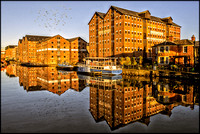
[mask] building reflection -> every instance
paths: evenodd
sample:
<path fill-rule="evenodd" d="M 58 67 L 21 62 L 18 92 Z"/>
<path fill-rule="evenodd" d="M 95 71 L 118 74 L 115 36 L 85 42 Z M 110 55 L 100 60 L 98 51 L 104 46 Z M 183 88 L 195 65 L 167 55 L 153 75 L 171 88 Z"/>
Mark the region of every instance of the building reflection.
<path fill-rule="evenodd" d="M 27 92 L 33 91 L 37 91 L 46 90 L 50 92 L 55 94 L 60 95 L 71 89 L 80 93 L 88 84 L 90 88 L 90 106 L 89 110 L 96 122 L 106 121 L 112 130 L 113 130 L 126 125 L 137 121 L 147 125 L 149 125 L 151 116 L 159 113 L 166 115 L 170 117 L 172 113 L 172 109 L 177 106 L 181 105 L 186 107 L 190 106 L 191 110 L 193 110 L 195 105 L 199 105 L 199 86 L 195 80 L 192 84 L 190 81 L 179 81 L 167 79 L 152 79 L 144 77 L 117 76 L 107 76 L 91 77 L 82 75 L 78 75 L 76 71 L 64 71 L 58 70 L 54 67 L 26 67 L 13 65 L 9 65 L 6 69 L 6 74 L 9 76 L 19 77 L 19 84 L 24 87 Z"/>
<path fill-rule="evenodd" d="M 27 67 L 19 66 L 18 69 L 19 78 L 19 82 L 20 86 L 23 86 L 26 91 L 36 91 L 47 90 L 55 94 L 60 95 L 67 91 L 68 89 L 72 89 L 78 92 L 81 92 L 85 87 L 85 80 L 79 78 L 76 71 L 65 71 L 57 70 L 56 67 Z"/>
<path fill-rule="evenodd" d="M 152 83 L 152 80 L 140 77 L 134 77 L 132 78 L 124 76 L 120 79 L 104 79 L 100 77 L 98 78 L 90 78 L 90 111 L 92 115 L 96 122 L 105 120 L 108 124 L 112 130 L 113 130 L 126 125 L 130 123 L 138 121 L 147 125 L 150 123 L 150 116 L 160 113 L 166 115 L 171 116 L 171 110 L 176 106 L 181 105 L 186 106 L 190 105 L 192 110 L 194 108 L 194 104 L 196 103 L 195 99 L 198 98 L 198 94 L 195 94 L 194 91 L 195 85 L 182 85 L 185 83 L 171 82 L 167 81 L 163 82 L 159 81 L 159 79 L 155 79 Z"/>
<path fill-rule="evenodd" d="M 160 81 L 156 83 L 155 82 L 156 86 L 154 89 L 155 93 L 156 91 L 155 97 L 156 97 L 158 102 L 167 105 L 172 105 L 177 106 L 175 105 L 189 106 L 192 108 L 190 109 L 194 109 L 194 105 L 196 102 L 200 102 L 198 100 L 198 94 L 195 93 L 199 90 L 199 85 L 193 84 L 187 81 L 177 81 L 163 80 L 165 81 Z"/>
<path fill-rule="evenodd" d="M 11 64 L 7 66 L 6 69 L 6 75 L 10 77 L 17 77 L 16 66 L 16 64 Z"/>

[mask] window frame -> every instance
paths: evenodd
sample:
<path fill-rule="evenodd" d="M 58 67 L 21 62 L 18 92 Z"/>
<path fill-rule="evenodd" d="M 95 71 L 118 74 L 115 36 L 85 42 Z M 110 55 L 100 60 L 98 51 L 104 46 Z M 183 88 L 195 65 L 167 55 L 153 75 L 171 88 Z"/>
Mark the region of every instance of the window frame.
<path fill-rule="evenodd" d="M 163 53 L 164 51 L 164 46 L 160 46 L 162 47 L 159 47 L 159 52 L 161 52 Z M 161 48 L 163 48 L 163 50 L 161 51 Z"/>
<path fill-rule="evenodd" d="M 164 64 L 164 57 L 159 57 L 159 62 L 160 64 Z M 162 61 L 161 58 L 163 58 L 163 62 L 160 61 Z"/>
<path fill-rule="evenodd" d="M 183 46 L 183 53 L 186 53 L 187 53 L 187 48 L 188 50 L 187 46 Z M 186 52 L 185 52 L 185 48 L 186 48 Z"/>

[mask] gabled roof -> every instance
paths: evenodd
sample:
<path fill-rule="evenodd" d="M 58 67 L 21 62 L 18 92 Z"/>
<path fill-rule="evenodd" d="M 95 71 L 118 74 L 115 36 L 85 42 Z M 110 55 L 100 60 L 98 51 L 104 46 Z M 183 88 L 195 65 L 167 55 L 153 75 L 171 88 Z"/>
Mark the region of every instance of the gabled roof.
<path fill-rule="evenodd" d="M 96 13 L 103 19 L 105 15 L 105 13 L 97 12 Z"/>
<path fill-rule="evenodd" d="M 76 38 L 66 39 L 67 40 L 70 42 L 71 42 L 77 39 L 80 39 L 87 43 L 85 40 L 80 37 L 74 37 Z"/>
<path fill-rule="evenodd" d="M 20 40 L 18 42 L 22 43 L 22 39 L 18 39 Z"/>
<path fill-rule="evenodd" d="M 81 38 L 79 37 L 74 37 L 76 38 L 66 39 L 67 40 L 70 42 L 74 41 L 75 40 Z"/>
<path fill-rule="evenodd" d="M 6 50 L 9 48 L 14 48 L 18 46 L 16 45 L 9 45 L 5 47 L 5 51 Z"/>
<path fill-rule="evenodd" d="M 59 35 L 51 36 L 53 37 L 48 37 L 44 39 L 40 40 L 40 42 L 43 42 L 51 39 L 57 36 L 59 36 L 63 38 L 63 37 L 58 34 Z M 64 37 L 64 39 L 65 39 L 65 38 Z"/>
<path fill-rule="evenodd" d="M 120 12 L 121 13 L 126 15 L 139 16 L 138 13 L 138 12 L 133 11 L 121 8 L 114 6 L 109 7 L 112 8 Z"/>
<path fill-rule="evenodd" d="M 176 40 L 173 42 L 169 41 L 165 41 L 159 44 L 154 45 L 153 47 L 161 46 L 170 45 L 193 45 L 193 42 L 191 40 L 185 39 L 181 39 L 183 40 Z"/>
<path fill-rule="evenodd" d="M 26 39 L 29 41 L 37 41 L 45 39 L 51 37 L 49 36 L 45 36 L 31 35 L 28 35 L 24 36 L 28 38 Z"/>
<path fill-rule="evenodd" d="M 88 23 L 88 26 L 95 14 L 99 16 L 103 19 L 105 15 L 105 13 L 97 12 L 95 12 L 92 17 Z"/>
<path fill-rule="evenodd" d="M 173 20 L 171 16 L 167 17 L 161 19 L 163 20 L 167 20 L 169 19 Z"/>
<path fill-rule="evenodd" d="M 122 14 L 127 15 L 133 16 L 136 17 L 141 17 L 140 15 L 144 13 L 148 13 L 147 12 L 150 13 L 150 19 L 151 20 L 159 22 L 166 23 L 165 20 L 171 19 L 172 20 L 173 20 L 171 16 L 169 17 L 161 18 L 153 16 L 151 16 L 151 13 L 148 11 L 150 10 L 146 10 L 142 12 L 137 12 L 126 9 L 120 8 L 115 6 L 111 6 L 108 10 L 107 12 L 112 8 L 113 9 L 117 11 Z M 95 12 L 95 13 L 91 19 L 88 24 L 89 24 L 92 19 L 96 13 L 98 15 L 103 19 L 107 13 L 105 15 L 105 13 Z M 172 25 L 179 27 L 180 27 L 182 26 L 175 24 L 177 23 L 172 22 Z"/>
<path fill-rule="evenodd" d="M 139 14 L 148 13 L 146 12 L 150 13 L 149 10 L 146 10 L 142 12 L 137 13 Z"/>
<path fill-rule="evenodd" d="M 175 43 L 168 41 L 164 41 L 164 42 L 157 44 L 156 43 L 153 47 L 161 46 L 170 45 L 177 45 Z"/>
<path fill-rule="evenodd" d="M 150 16 L 150 19 L 154 21 L 160 22 L 164 23 L 163 22 L 161 19 L 161 18 L 153 16 Z"/>
<path fill-rule="evenodd" d="M 193 45 L 193 44 L 190 40 L 186 39 L 181 39 L 183 40 L 176 40 L 173 42 L 179 45 Z"/>
<path fill-rule="evenodd" d="M 49 37 L 41 40 L 39 40 L 39 42 L 43 42 L 48 40 L 54 37 L 53 35 L 53 37 Z"/>

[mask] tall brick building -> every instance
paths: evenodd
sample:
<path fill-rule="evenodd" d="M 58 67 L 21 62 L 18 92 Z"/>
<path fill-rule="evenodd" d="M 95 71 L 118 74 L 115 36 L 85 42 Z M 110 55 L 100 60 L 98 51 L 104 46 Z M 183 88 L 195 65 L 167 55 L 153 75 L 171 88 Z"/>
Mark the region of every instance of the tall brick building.
<path fill-rule="evenodd" d="M 89 54 L 90 57 L 108 57 L 112 56 L 117 57 L 124 57 L 128 56 L 133 57 L 131 56 L 137 57 L 143 55 L 143 51 L 147 52 L 147 57 L 151 57 L 152 50 L 151 47 L 168 39 L 172 41 L 180 39 L 180 34 L 181 26 L 174 23 L 172 17 L 161 18 L 150 15 L 152 14 L 148 10 L 141 12 L 137 12 L 117 7 L 111 6 L 106 13 L 95 12 L 88 24 L 89 26 L 89 45 L 90 49 Z"/>

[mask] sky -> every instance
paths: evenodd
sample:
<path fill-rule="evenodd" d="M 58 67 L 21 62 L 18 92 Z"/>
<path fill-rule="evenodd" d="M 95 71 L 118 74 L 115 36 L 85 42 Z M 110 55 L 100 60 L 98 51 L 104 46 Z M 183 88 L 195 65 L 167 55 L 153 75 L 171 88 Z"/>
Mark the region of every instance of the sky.
<path fill-rule="evenodd" d="M 17 45 L 19 39 L 26 35 L 32 35 L 51 36 L 60 35 L 65 38 L 69 38 L 80 37 L 89 42 L 89 28 L 88 23 L 93 15 L 96 11 L 106 13 L 111 5 L 119 7 L 138 12 L 149 10 L 152 16 L 163 18 L 165 17 L 172 16 L 173 22 L 181 26 L 181 39 L 191 39 L 191 37 L 194 33 L 196 40 L 199 40 L 199 1 L 1 1 L 1 47 L 5 47 L 9 45 Z"/>

